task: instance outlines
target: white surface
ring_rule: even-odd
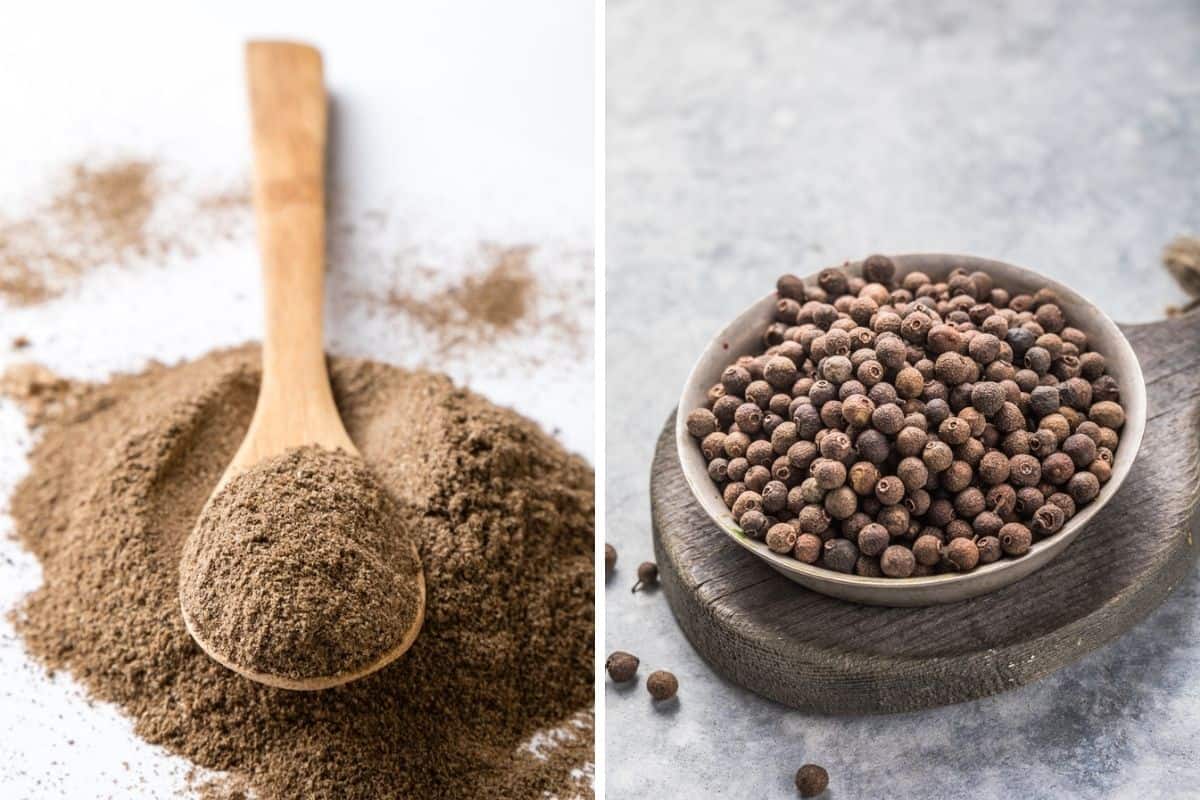
[[[416,262],[448,269],[474,265],[480,241],[536,244],[534,265],[560,283],[576,283],[590,263],[592,212],[592,6],[584,0],[531,0],[505,4],[463,1],[446,4],[246,3],[30,3],[6,9],[0,32],[0,104],[6,110],[0,132],[0,207],[11,211],[37,199],[47,178],[66,163],[89,154],[154,157],[206,186],[249,174],[240,47],[249,35],[304,38],[323,48],[331,97],[333,202],[339,220],[357,221],[372,211],[387,211],[386,223],[363,227],[337,246],[357,260],[331,274],[327,341],[332,351],[406,364],[429,362],[428,338],[369,301],[367,295],[411,275]],[[150,358],[172,361],[257,337],[260,321],[256,255],[252,239],[245,237],[190,258],[173,257],[167,265],[96,271],[71,293],[45,306],[0,310],[0,366],[31,358],[70,376],[93,377],[139,368]],[[0,798],[165,796],[181,790],[190,764],[140,742],[116,710],[91,705],[64,674],[50,680],[26,657],[6,618],[0,625]],[[559,434],[568,447],[591,457],[593,444],[590,315],[581,313],[584,346],[573,354],[543,337],[525,336],[456,355],[450,374],[501,403],[517,407]],[[19,413],[7,402],[0,407],[0,495],[6,496],[23,473],[29,440]],[[35,560],[7,539],[0,541],[0,610],[6,611],[41,580]],[[31,349],[13,355],[6,343],[19,334],[33,340]],[[551,366],[528,367],[531,357],[558,359]],[[0,533],[12,530],[6,515]]]

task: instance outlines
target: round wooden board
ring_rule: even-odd
[[[1118,493],[1061,556],[1033,575],[997,592],[955,604],[920,608],[887,608],[852,604],[809,591],[777,573],[718,529],[697,505],[683,479],[675,449],[671,417],[658,440],[650,481],[655,549],[663,590],[682,629],[697,650],[725,677],[761,695],[796,708],[827,713],[879,713],[909,711],[983,697],[1037,680],[1122,634],[1160,604],[1192,566],[1200,549],[1192,532],[1194,512],[1200,499],[1200,313],[1164,322],[1123,327],[1140,359],[1147,383],[1149,406],[1145,437],[1131,474]]]

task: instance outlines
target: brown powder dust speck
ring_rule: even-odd
[[[49,196],[24,208],[18,214],[0,214],[0,297],[15,305],[28,305],[54,298],[91,269],[104,266],[127,266],[144,261],[161,262],[170,252],[193,254],[203,243],[230,237],[248,228],[249,195],[245,188],[223,188],[213,192],[195,192],[160,164],[146,159],[127,158],[104,161],[83,160],[67,166],[46,191]],[[168,207],[179,225],[157,219]]]
[[[66,669],[98,699],[115,703],[133,718],[137,734],[208,769],[229,771],[262,798],[515,798],[591,796],[583,757],[592,747],[591,727],[576,716],[592,704],[594,473],[530,422],[436,376],[361,360],[331,359],[331,378],[346,427],[367,462],[404,514],[412,518],[427,582],[426,623],[414,646],[394,664],[358,682],[314,694],[272,689],[241,678],[210,660],[188,636],[177,606],[178,565],[185,538],[248,426],[259,385],[258,349],[246,347],[85,387],[29,372],[37,388],[22,389],[12,376],[6,386],[32,405],[43,432],[30,455],[31,472],[14,493],[11,509],[17,538],[41,561],[44,582],[14,613],[14,623],[30,651],[52,669]]]
[[[537,282],[529,264],[532,247],[522,246],[486,247],[489,266],[482,272],[468,275],[459,282],[430,294],[422,295],[407,290],[393,289],[388,293],[387,303],[392,308],[402,312],[439,336],[439,348],[444,351],[478,336],[480,328],[489,329],[492,334],[511,332],[530,312],[536,297]],[[420,276],[430,280],[435,272],[426,268],[417,271]]]
[[[313,446],[292,449],[236,475],[208,502],[184,548],[180,564],[180,601],[196,638],[227,663],[252,672],[296,680],[338,676],[366,669],[403,642],[420,614],[420,566],[412,540],[411,525],[357,456]]]
[[[499,356],[504,340],[522,338],[567,351],[563,358],[584,351],[589,325],[584,315],[590,312],[592,303],[590,255],[572,254],[568,258],[579,263],[580,269],[558,269],[549,274],[535,268],[538,250],[530,245],[502,245],[487,243],[478,246],[478,264],[447,283],[442,271],[408,254],[397,254],[393,266],[398,268],[397,284],[387,291],[381,306],[412,321],[429,335],[429,350],[440,362],[462,358],[484,347]],[[335,246],[335,271],[342,260],[357,264],[361,256],[353,253],[338,254],[341,249]],[[541,366],[542,357],[522,358],[526,365]]]

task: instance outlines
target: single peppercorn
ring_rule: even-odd
[[[763,417],[763,411],[756,403],[744,403],[737,408],[734,414],[734,421],[737,425],[739,430],[747,434],[753,434],[761,430]]]
[[[797,537],[793,550],[794,557],[804,563],[813,564],[817,562],[821,555],[823,543],[819,536],[811,533],[804,533]]]
[[[952,416],[943,421],[938,429],[938,434],[942,441],[950,445],[958,445],[964,443],[971,435],[970,424],[958,416]]]
[[[1066,520],[1065,513],[1058,505],[1047,502],[1037,509],[1032,518],[1030,526],[1033,533],[1040,537],[1050,536],[1060,530]]]
[[[734,458],[744,456],[747,449],[752,440],[748,435],[738,430],[726,435],[723,444],[723,449],[726,455],[730,458]]]
[[[989,486],[1002,483],[1008,479],[1010,470],[1009,459],[1003,453],[994,450],[985,453],[980,459],[977,469],[981,482]]]
[[[1066,489],[1077,506],[1089,502],[1096,497],[1100,489],[1099,479],[1091,471],[1078,472],[1068,481]]]
[[[903,502],[904,506],[909,512],[911,516],[923,516],[927,511],[932,501],[932,497],[928,491],[924,489],[919,488],[907,493]]]
[[[883,505],[888,506],[895,505],[901,502],[905,494],[905,485],[902,480],[897,477],[885,476],[877,482],[874,490],[875,496]]]
[[[776,286],[776,290],[780,297],[792,299],[802,303],[805,299],[805,287],[803,281],[797,276],[793,274],[784,274],[777,279]]]
[[[831,490],[843,485],[847,476],[847,471],[845,465],[838,461],[822,458],[818,458],[811,466],[811,472],[819,487],[825,490]]]
[[[640,661],[635,655],[622,651],[614,651],[607,658],[605,662],[605,668],[612,681],[619,683],[623,683],[634,680]]]
[[[893,282],[896,272],[895,264],[889,257],[878,254],[874,254],[867,257],[862,263],[862,274],[864,279],[870,282],[882,284],[888,286]]]
[[[939,473],[947,469],[953,461],[953,452],[947,443],[937,440],[932,440],[927,443],[922,454],[922,459],[931,472]]]
[[[738,521],[744,513],[751,510],[762,511],[762,499],[760,494],[747,490],[739,494],[731,505],[731,511],[735,521]]]
[[[1065,483],[1071,478],[1075,471],[1075,465],[1071,457],[1065,452],[1054,452],[1042,460],[1041,467],[1042,478],[1050,483],[1057,486]]]
[[[800,767],[795,776],[795,784],[797,789],[802,797],[815,797],[821,794],[827,789],[829,780],[827,770],[815,764],[805,764]]]
[[[761,464],[756,464],[748,469],[743,482],[746,488],[752,491],[760,493],[771,480],[770,470],[765,466]],[[726,496],[727,504],[730,503],[729,496]],[[733,495],[733,499],[736,500],[737,495]]]
[[[969,538],[961,537],[952,539],[947,546],[945,553],[946,562],[959,572],[966,572],[974,569],[980,560],[980,553],[976,543]]]
[[[678,688],[678,680],[670,671],[658,670],[648,676],[646,682],[647,689],[654,701],[662,702],[675,698]]]
[[[876,409],[876,403],[866,396],[861,394],[853,394],[843,400],[842,411],[842,416],[849,424],[861,428],[865,427],[870,423],[873,413]]]
[[[767,547],[774,552],[782,554],[790,552],[793,548],[797,540],[797,532],[795,527],[786,523],[777,523],[768,529],[765,539]]]
[[[754,539],[763,539],[768,527],[767,516],[760,511],[754,509],[743,514],[738,524],[746,535]]]
[[[690,435],[698,439],[702,439],[717,430],[718,420],[711,410],[703,408],[696,408],[687,415],[686,427]]]
[[[848,574],[852,573],[859,555],[858,547],[847,539],[835,538],[825,542],[822,557],[823,565],[832,570]]]
[[[979,489],[973,486],[969,486],[958,493],[954,498],[953,503],[956,512],[962,519],[972,519],[985,510],[986,506],[985,496]]]
[[[657,586],[658,580],[658,566],[653,562],[644,562],[638,566],[637,575],[637,580],[632,588],[632,592],[636,593],[639,589],[650,588]]]
[[[824,499],[824,507],[832,519],[839,520],[845,520],[856,512],[858,505],[858,498],[852,488],[843,485],[828,492]]]
[[[794,444],[799,440],[799,434],[796,424],[792,422],[783,422],[777,426],[770,436],[771,445],[774,451],[777,455],[785,455]]]
[[[1032,541],[1032,535],[1029,529],[1025,525],[1013,522],[1005,524],[1001,529],[998,536],[1003,552],[1008,555],[1015,556],[1024,555],[1030,548]]]
[[[1029,487],[1023,487],[1017,491],[1017,499],[1015,509],[1017,513],[1024,517],[1029,518],[1045,503],[1045,496],[1039,488],[1031,486]]]
[[[1009,462],[1009,481],[1016,486],[1035,486],[1041,479],[1041,465],[1035,456],[1024,454],[1020,454],[1012,457]]]
[[[873,429],[868,429],[861,432],[856,440],[855,445],[860,457],[876,465],[883,463],[889,457],[891,448],[888,439],[880,432]]]
[[[728,395],[742,396],[742,394],[751,382],[752,378],[748,370],[743,367],[736,365],[731,365],[724,370],[721,377],[721,382],[725,389]]]
[[[925,386],[925,379],[918,370],[913,367],[906,366],[899,370],[894,380],[894,386],[899,397],[907,399],[921,396]]]
[[[720,432],[715,432],[705,437],[701,443],[701,452],[708,461],[718,457],[724,453],[724,443],[726,435]]]
[[[923,534],[918,536],[913,543],[912,552],[917,563],[929,566],[935,565],[941,560],[942,546],[942,541],[940,537],[928,534]]]
[[[971,466],[966,461],[954,460],[948,468],[938,475],[938,482],[943,489],[949,492],[960,492],[969,486],[973,480],[974,472]]]
[[[1123,426],[1125,419],[1124,409],[1117,403],[1110,400],[1101,400],[1092,405],[1088,415],[1091,420],[1103,427],[1118,430]]]
[[[999,537],[992,535],[981,537],[975,542],[979,553],[979,563],[984,564],[992,563],[1000,558],[1003,553]]]
[[[857,540],[859,551],[867,556],[877,556],[883,553],[890,543],[890,535],[884,526],[873,522],[863,527],[858,533]]]
[[[828,530],[832,519],[822,505],[805,505],[797,516],[797,522],[802,532],[821,534]]]
[[[891,545],[885,549],[880,559],[881,569],[886,576],[894,578],[905,578],[911,576],[916,566],[916,560],[912,551],[902,545]]]
[[[1088,471],[1097,477],[1098,481],[1102,484],[1106,483],[1111,478],[1112,470],[1112,463],[1099,457],[1088,466]]]
[[[972,385],[971,392],[971,403],[974,408],[987,417],[993,416],[1001,409],[1006,401],[1006,396],[1004,390],[998,382],[986,381],[980,381]]]
[[[902,504],[881,507],[875,515],[876,522],[884,526],[893,538],[900,537],[905,534],[911,521],[911,517],[906,507]]]
[[[1084,434],[1076,433],[1067,437],[1062,444],[1062,452],[1068,456],[1077,468],[1084,469],[1096,458],[1098,450],[1096,443],[1092,438]]]
[[[605,543],[605,564],[606,574],[612,572],[616,565],[618,556],[616,548],[611,543]]]
[[[866,496],[874,493],[875,486],[881,476],[879,470],[873,463],[866,461],[858,461],[849,468],[847,482],[856,494]]]
[[[825,458],[841,461],[847,458],[854,450],[849,436],[840,431],[833,431],[823,437],[819,444],[820,455]]]
[[[919,427],[909,424],[910,420],[906,417],[906,426],[896,435],[895,450],[901,457],[920,457],[928,440],[928,433]]]
[[[929,470],[922,459],[910,456],[901,460],[896,467],[896,475],[902,483],[906,491],[911,492],[923,488],[929,480]]]

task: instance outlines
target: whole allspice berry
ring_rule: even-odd
[[[611,573],[614,568],[617,561],[617,552],[614,546],[606,542],[605,547],[605,564],[606,574]]]
[[[965,572],[972,570],[979,563],[980,553],[976,544],[969,538],[961,537],[950,540],[945,552],[946,561],[958,571]]]
[[[890,545],[883,553],[880,560],[881,569],[886,576],[894,578],[906,578],[911,576],[916,566],[916,561],[912,551],[900,545]]]
[[[639,565],[637,572],[637,579],[631,591],[636,593],[638,589],[656,587],[658,582],[658,568],[655,562],[644,562]]]
[[[804,764],[797,772],[795,778],[796,787],[802,797],[816,797],[827,789],[829,780],[828,773],[824,768],[814,764]]]
[[[656,670],[649,675],[646,682],[647,689],[654,701],[660,702],[669,700],[676,696],[678,688],[678,680],[671,672],[663,670]]]
[[[640,661],[636,656],[624,651],[615,651],[606,658],[605,668],[612,680],[618,683],[628,682],[635,678]]]
[[[1015,522],[1006,524],[1000,529],[998,537],[1003,551],[1006,555],[1014,556],[1024,555],[1029,549],[1032,543],[1032,535],[1030,529],[1024,525]]]

